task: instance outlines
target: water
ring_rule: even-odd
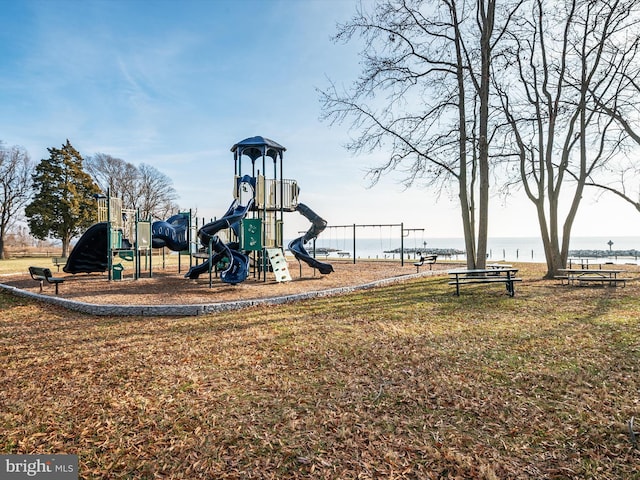
[[[496,237],[488,239],[488,249],[489,259],[495,261],[502,261],[545,262],[542,241],[536,237]],[[610,248],[607,242],[612,241],[611,251],[640,250],[640,237],[629,236],[619,237],[575,237],[571,239],[570,250],[583,250],[608,252]],[[400,238],[361,238],[357,237],[355,244],[356,257],[364,259],[399,259],[401,255],[384,252],[400,248]],[[405,258],[410,259],[415,258],[415,251],[424,250],[426,241],[426,249],[452,249],[464,251],[464,240],[460,238],[427,238],[416,240],[407,237],[404,241]],[[353,258],[354,245],[353,238],[327,238],[320,235],[316,241],[316,250],[326,249],[330,251],[329,258]],[[612,256],[605,259],[616,263],[639,262],[640,258],[632,257],[618,257]],[[450,257],[461,261],[465,258],[464,253]],[[307,249],[311,252],[313,246],[307,245]]]

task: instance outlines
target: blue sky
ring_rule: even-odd
[[[23,145],[35,161],[48,157],[47,147],[59,147],[68,139],[85,156],[103,152],[136,164],[149,163],[172,179],[182,208],[196,210],[199,216],[209,218],[223,214],[232,199],[233,157],[229,148],[244,138],[260,135],[270,138],[287,147],[284,159],[285,177],[297,180],[302,190],[300,200],[333,224],[403,223],[409,228],[426,228],[425,237],[461,237],[462,233],[455,199],[416,188],[405,191],[392,176],[369,190],[364,174],[366,166],[385,154],[354,157],[342,147],[348,139],[347,126],[331,126],[319,120],[321,113],[317,89],[327,87],[327,77],[347,86],[359,72],[358,44],[334,44],[330,38],[336,31],[336,23],[345,21],[355,12],[356,0],[103,0],[0,0],[4,19],[0,37],[0,139],[7,145]],[[586,197],[573,235],[640,235],[640,227],[635,210],[619,202],[594,201]],[[534,236],[538,234],[534,210],[524,199],[515,197],[504,202],[497,198],[492,209],[491,236]],[[307,221],[295,213],[285,217],[285,236],[290,237],[309,226]]]

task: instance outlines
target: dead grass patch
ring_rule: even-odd
[[[630,416],[640,416],[640,299],[637,281],[624,288],[571,288],[540,280],[542,266],[522,266],[524,280],[513,299],[493,286],[468,287],[456,298],[443,277],[423,279],[349,295],[194,318],[108,318],[83,315],[0,293],[0,363],[0,453],[78,453],[82,478],[428,478],[602,478],[638,478],[638,451],[631,446],[625,428]]]

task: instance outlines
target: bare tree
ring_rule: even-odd
[[[139,200],[138,207],[143,218],[150,216],[164,219],[172,213],[176,212],[178,207],[175,203],[177,195],[173,187],[171,179],[167,176],[153,167],[142,163],[138,168],[140,176],[138,184],[138,196]]]
[[[109,192],[111,196],[120,198],[126,208],[139,209],[141,218],[153,217],[163,219],[179,209],[175,202],[177,195],[170,178],[153,167],[143,164],[137,167],[130,163],[103,153],[98,153],[86,160],[86,168],[105,194]]]
[[[5,148],[0,142],[0,194],[1,198],[0,207],[0,259],[4,259],[4,248],[6,235],[31,196],[31,177],[34,167],[29,155],[23,148],[16,146]]]
[[[105,195],[108,191],[111,196],[119,198],[123,201],[123,205],[135,205],[137,201],[137,185],[140,179],[140,174],[137,168],[132,164],[123,160],[104,153],[98,153],[85,159],[85,168],[95,181],[100,187]]]
[[[620,153],[625,143],[624,130],[614,129],[614,117],[606,114],[602,99],[609,98],[615,90],[616,67],[636,56],[638,35],[634,33],[634,10],[638,10],[636,0],[566,0],[563,5],[556,1],[535,0],[530,3],[531,9],[517,19],[517,27],[510,30],[511,50],[505,53],[500,70],[495,76],[504,112],[519,162],[520,177],[526,194],[536,208],[547,264],[547,277],[553,277],[567,262],[572,227],[586,186]]]
[[[350,118],[352,130],[358,135],[346,148],[356,153],[366,153],[378,150],[390,151],[386,163],[369,168],[369,173],[373,185],[383,175],[393,171],[404,172],[403,182],[407,188],[418,181],[431,188],[441,188],[454,183],[459,199],[469,268],[485,266],[487,249],[490,164],[490,67],[498,44],[519,2],[509,2],[509,7],[497,14],[496,0],[386,0],[377,3],[370,13],[361,6],[349,22],[340,26],[335,40],[347,42],[359,36],[364,42],[362,73],[349,91],[339,91],[333,83],[321,95],[325,118],[332,123],[342,123]]]
[[[625,38],[623,45],[618,46],[617,62],[610,65],[610,79],[611,87],[605,92],[592,91],[596,107],[614,120],[615,126],[610,129],[612,138],[623,138],[625,143],[621,143],[621,154],[613,161],[606,164],[606,170],[610,173],[600,178],[590,178],[585,185],[597,187],[604,192],[611,193],[631,204],[640,212],[640,165],[637,159],[640,142],[640,68],[638,53],[640,46],[640,36],[636,33],[635,37]],[[638,30],[640,19],[636,16],[633,22]]]

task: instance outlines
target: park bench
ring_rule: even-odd
[[[66,257],[52,257],[52,262],[57,268],[58,273],[60,269],[60,266],[62,266],[66,265],[67,259]]]
[[[421,266],[425,265],[423,264],[428,264],[430,270],[432,269],[432,265],[436,263],[437,258],[438,254],[430,254],[424,256],[420,255],[419,260],[419,261],[414,263],[414,266],[416,266],[416,272],[418,273]]]
[[[455,285],[456,289],[456,295],[459,296],[459,290],[461,285],[478,284],[505,283],[508,294],[512,297],[515,295],[515,283],[523,280],[515,276],[519,269],[508,267],[505,268],[471,269],[472,270],[460,269],[452,270],[448,272],[450,278],[449,285]]]
[[[51,284],[55,285],[55,294],[58,295],[58,285],[64,282],[64,278],[53,277],[50,268],[30,266],[29,268],[29,272],[32,278],[40,283],[40,290],[42,293],[44,281],[46,281]]]

